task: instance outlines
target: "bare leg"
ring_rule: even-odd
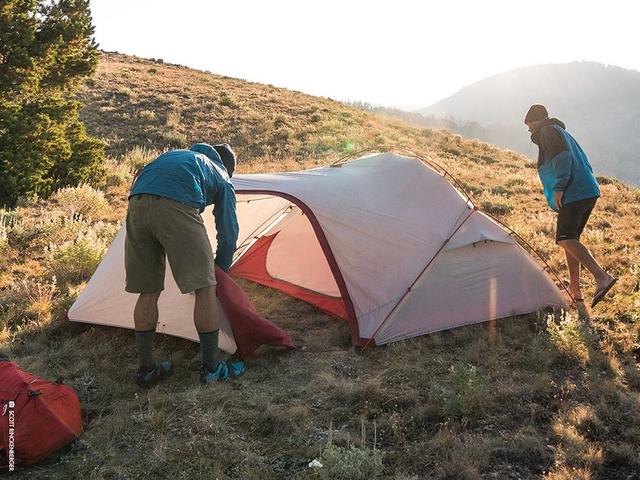
[[[160,292],[155,292],[153,293],[144,293],[140,294],[134,309],[134,322],[136,331],[146,331],[155,330],[158,319],[158,305],[157,305],[160,294]]]
[[[602,268],[593,257],[587,248],[577,240],[572,239],[558,241],[560,246],[564,248],[567,255],[573,256],[577,261],[591,272],[597,284],[597,288],[601,288],[609,284],[613,278],[613,277],[606,272]]]
[[[578,260],[566,250],[565,250],[570,280],[568,289],[574,300],[579,300],[583,298],[582,296],[580,284],[580,264]]]
[[[213,286],[200,289],[195,292],[196,297],[194,311],[194,321],[197,332],[210,332],[219,329],[220,310],[218,301],[215,293],[216,287],[214,286]]]

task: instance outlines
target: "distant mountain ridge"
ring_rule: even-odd
[[[541,103],[547,106],[551,116],[561,119],[585,150],[597,173],[615,176],[624,181],[640,184],[640,72],[593,62],[574,62],[565,64],[551,64],[526,67],[491,76],[464,88],[447,98],[419,111],[423,115],[448,118],[457,122],[477,122],[481,127],[477,136],[482,140],[519,151],[533,158],[537,156],[537,148],[531,141],[523,120],[529,106],[534,103]]]

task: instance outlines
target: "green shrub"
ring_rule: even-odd
[[[606,176],[596,176],[597,182],[601,185],[613,185],[620,184],[620,182],[614,178]]]
[[[234,108],[237,106],[233,99],[223,92],[220,97],[219,104],[223,106],[228,106],[226,107]]]
[[[484,165],[490,165],[498,162],[499,161],[490,156],[486,155],[482,155],[478,156],[472,157],[470,159],[476,163]]]
[[[53,198],[64,212],[70,214],[79,214],[85,217],[96,217],[108,210],[109,206],[102,191],[95,189],[88,185],[84,184],[77,187],[68,187],[57,191],[53,196]]]
[[[473,365],[465,363],[460,363],[451,366],[448,371],[449,375],[442,383],[435,383],[430,390],[430,397],[435,403],[441,415],[447,417],[457,417],[468,416],[477,411],[487,390],[487,379],[478,372],[477,368]]]
[[[465,194],[471,196],[476,196],[481,195],[484,191],[484,189],[480,186],[479,186],[462,181],[457,182],[463,190],[464,191],[463,195]],[[458,186],[457,184],[456,187]]]
[[[51,245],[47,250],[51,270],[58,280],[60,284],[70,283],[74,284],[87,279],[91,276],[99,264],[107,249],[107,242],[99,236],[95,229],[90,229],[87,233],[81,234],[74,240],[66,242],[61,245]]]
[[[463,153],[462,152],[460,149],[453,147],[449,147],[447,148],[443,148],[444,152],[448,153],[454,156],[459,156]]]
[[[501,216],[502,215],[506,215],[512,211],[513,207],[505,202],[499,202],[483,201],[480,206],[481,210],[491,215]]]
[[[566,359],[581,362],[586,362],[590,359],[589,348],[593,343],[594,339],[593,334],[586,325],[577,318],[577,316],[568,315],[558,321],[552,314],[547,317],[547,329],[553,343],[556,348]]]
[[[527,182],[524,178],[520,177],[511,177],[505,182],[505,186],[507,187],[522,186],[526,186]]]
[[[494,187],[490,190],[493,195],[506,195],[512,192],[511,191],[511,190],[501,185],[497,185],[499,186]]]
[[[326,136],[322,136],[313,144],[311,149],[312,153],[317,154],[323,154],[329,151],[335,150],[335,146],[334,139]]]
[[[342,152],[349,153],[356,151],[358,147],[357,143],[352,142],[354,141],[344,140],[346,141],[341,142],[339,148]]]
[[[287,127],[282,127],[274,130],[271,135],[270,144],[277,145],[286,144],[293,135],[294,133],[292,129]]]
[[[329,443],[324,449],[321,456],[321,462],[324,466],[319,469],[320,478],[324,480],[366,480],[378,478],[383,474],[383,453],[379,449],[364,447],[357,447],[353,445],[346,447],[342,447]]]

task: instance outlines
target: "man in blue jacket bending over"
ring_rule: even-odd
[[[134,310],[135,335],[139,364],[136,381],[142,387],[150,386],[171,373],[173,367],[170,361],[155,362],[152,353],[152,344],[158,318],[158,299],[164,287],[165,256],[168,260],[176,283],[183,294],[195,292],[194,322],[199,335],[202,357],[201,380],[206,383],[224,380],[230,376],[240,377],[246,366],[241,362],[228,364],[218,358],[218,342],[220,310],[216,295],[215,265],[228,272],[235,251],[238,233],[235,192],[230,180],[236,165],[236,156],[228,144],[212,145],[199,143],[186,150],[175,150],[164,153],[145,166],[137,175],[130,193],[126,224],[125,261],[127,292],[140,294]],[[214,260],[212,249],[201,215],[206,206],[212,204],[217,234],[217,252]]]
[[[600,194],[598,184],[585,154],[574,138],[565,129],[565,124],[554,118],[549,118],[547,110],[543,105],[532,105],[527,113],[524,121],[531,133],[531,139],[539,147],[538,164],[538,173],[544,189],[545,196],[551,208],[558,213],[556,232],[556,243],[565,249],[570,279],[569,291],[575,301],[583,301],[580,285],[580,265],[586,267],[592,274],[596,282],[596,291],[591,303],[592,308],[602,300],[618,279],[605,272],[589,251],[580,241],[580,236],[584,228]]]

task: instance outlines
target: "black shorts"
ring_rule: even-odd
[[[556,232],[556,243],[562,240],[572,239],[579,240],[581,234],[597,201],[596,197],[563,204],[558,213]]]

